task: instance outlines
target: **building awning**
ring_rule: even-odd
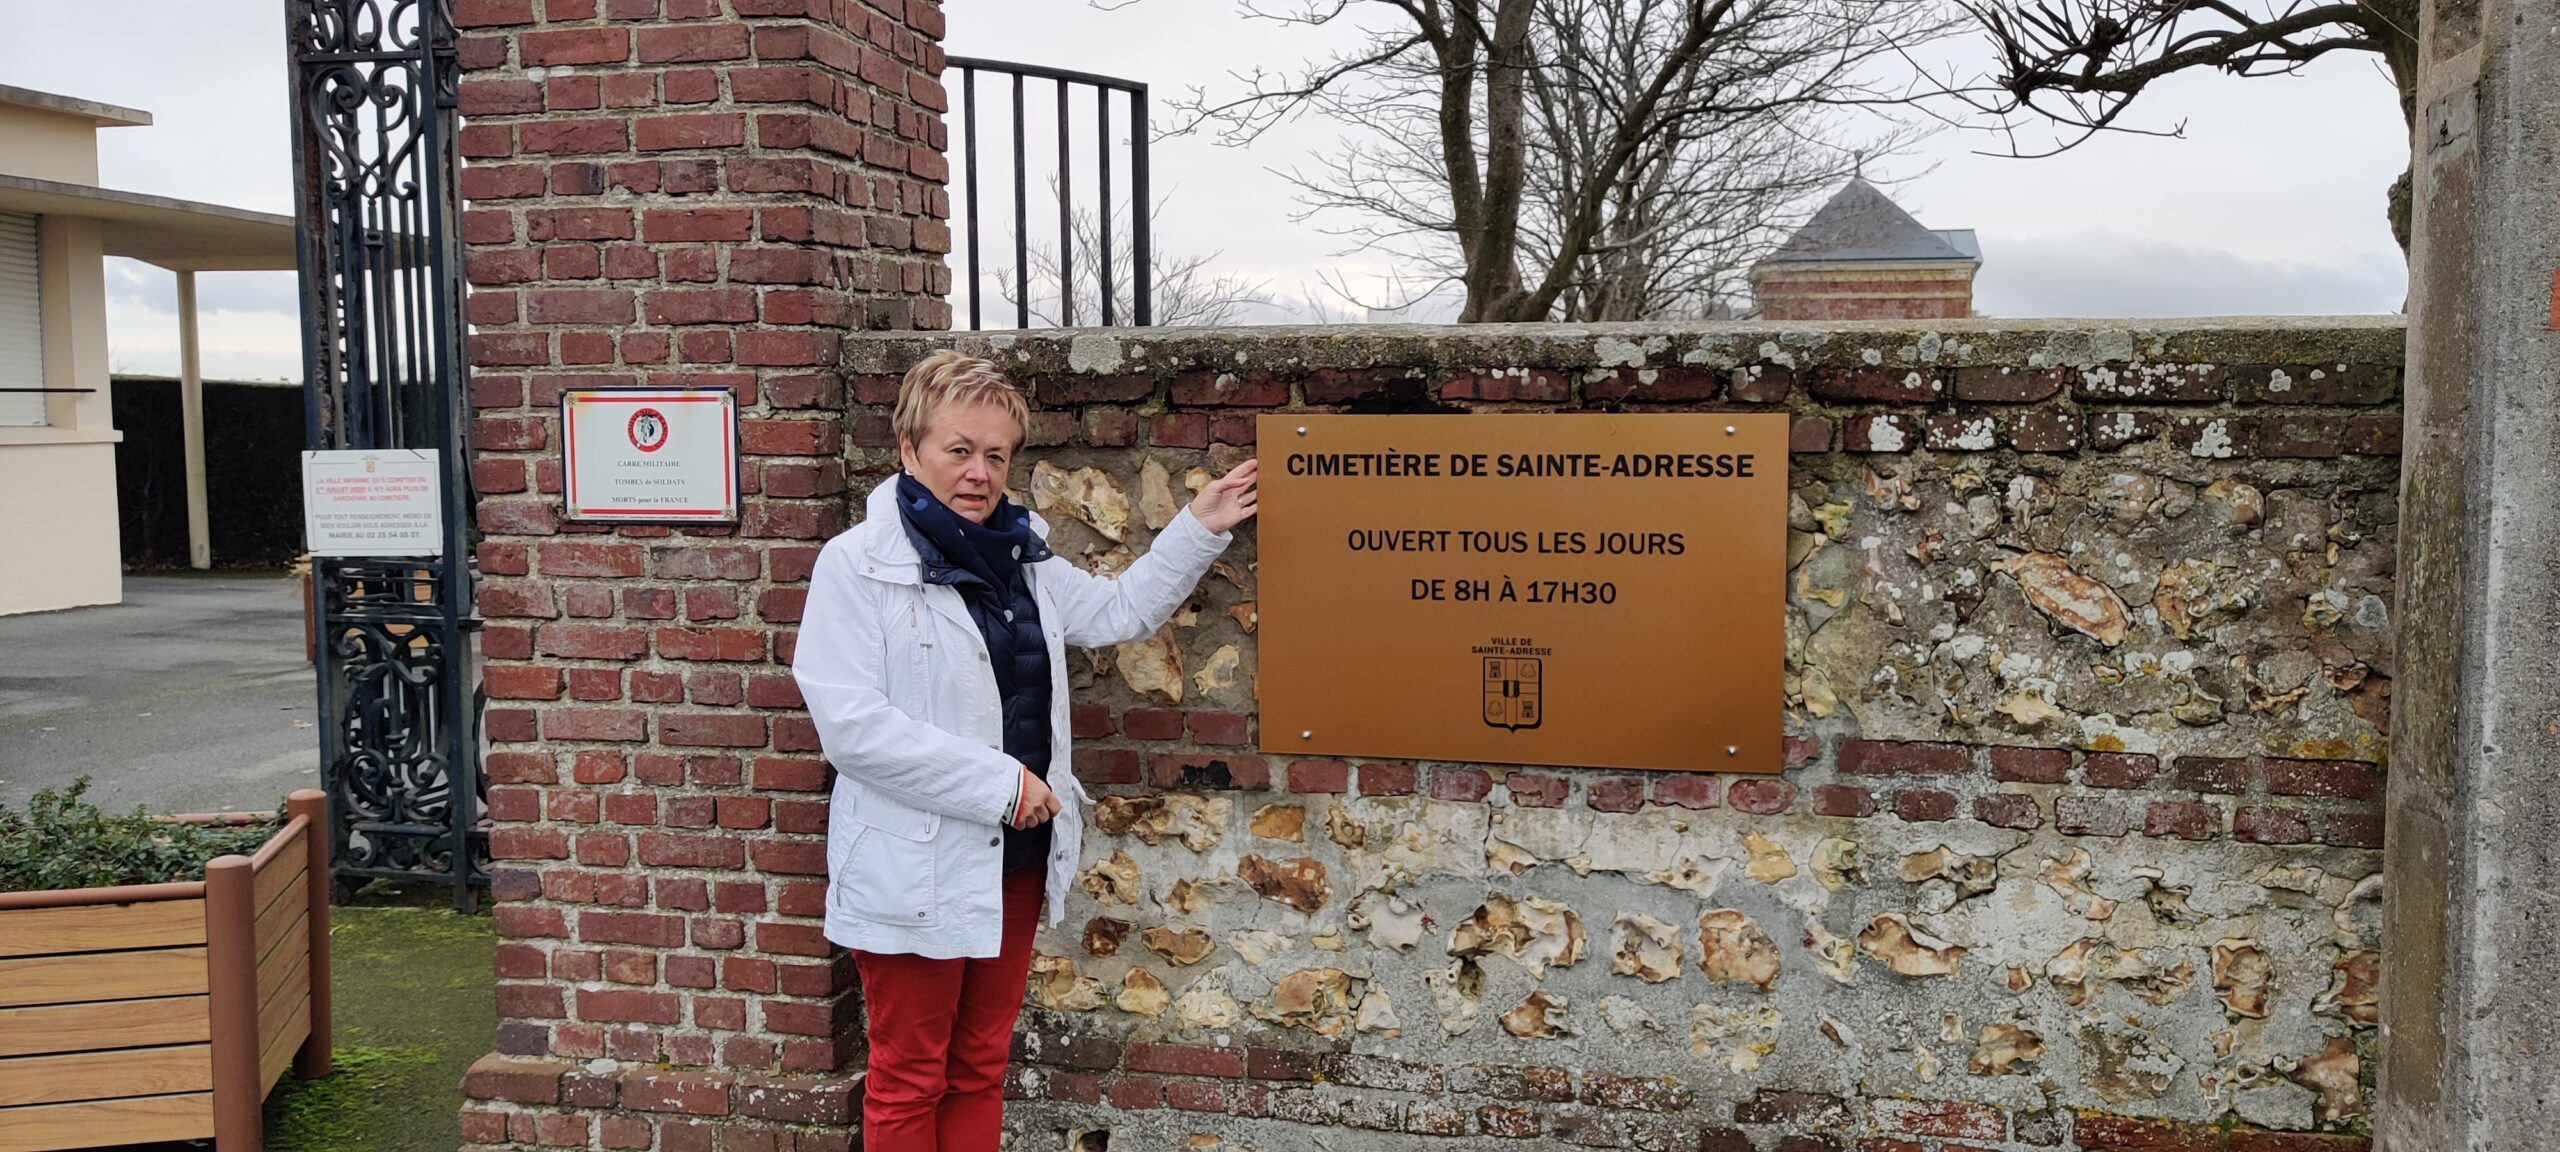
[[[131,258],[178,271],[293,270],[296,266],[296,228],[291,217],[162,196],[0,174],[0,212],[83,217],[103,221],[106,254]]]
[[[96,127],[150,126],[154,121],[147,111],[10,85],[0,84],[0,105],[32,108],[87,120]]]

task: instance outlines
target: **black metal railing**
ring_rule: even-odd
[[[471,660],[470,498],[466,468],[461,264],[456,223],[456,35],[449,0],[287,0],[308,449],[425,449],[439,454],[442,555],[392,558],[314,558],[317,688],[323,783],[332,800],[332,878],[341,892],[371,877],[450,883],[458,906],[468,907],[486,876],[476,671]]]
[[[1056,132],[1053,187],[1058,217],[1058,246],[1054,262],[1057,293],[1054,319],[1059,326],[1075,326],[1079,313],[1077,281],[1080,248],[1092,256],[1094,311],[1102,325],[1153,324],[1153,274],[1149,188],[1149,126],[1146,84],[1057,68],[955,56],[947,58],[948,73],[958,73],[962,175],[962,226],[969,329],[984,328],[982,306],[988,282],[982,268],[980,109],[977,90],[980,73],[1010,78],[1010,165],[1013,255],[1011,297],[1017,327],[1032,327],[1034,314],[1028,142],[1033,134],[1026,113],[1026,90],[1035,80],[1052,87]],[[1085,88],[1092,90],[1096,226],[1089,237],[1081,236],[1076,206],[1074,110]],[[1126,97],[1128,191],[1126,269],[1127,307],[1120,305],[1123,270],[1115,231],[1112,175],[1114,93]]]

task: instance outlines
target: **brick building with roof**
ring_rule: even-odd
[[[1854,177],[1784,244],[1753,267],[1750,274],[1758,314],[1769,320],[1869,320],[1957,319],[1972,315],[1972,280],[1982,261],[1972,229],[1929,229],[1868,182]]]

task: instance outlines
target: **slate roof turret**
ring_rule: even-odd
[[[1925,262],[1979,262],[1980,258],[1971,230],[1929,230],[1867,181],[1854,177],[1763,263],[1865,262],[1904,261]]]

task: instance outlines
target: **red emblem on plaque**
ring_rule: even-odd
[[[669,432],[668,422],[662,413],[656,409],[643,407],[634,412],[628,423],[627,431],[631,444],[644,453],[656,452],[666,444]]]

